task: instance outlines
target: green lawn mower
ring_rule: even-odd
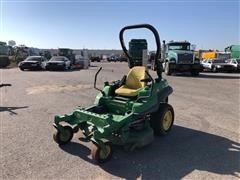
[[[68,143],[76,132],[80,129],[86,140],[92,142],[92,147],[91,152],[93,160],[99,163],[105,162],[111,158],[112,152],[112,145],[122,145],[127,150],[132,151],[136,148],[142,147],[150,143],[154,140],[154,135],[165,135],[170,131],[174,121],[174,111],[171,105],[168,104],[168,97],[173,91],[165,79],[162,78],[162,66],[160,52],[161,48],[160,39],[157,30],[152,26],[148,24],[125,26],[120,32],[119,36],[122,48],[128,59],[128,63],[130,70],[128,74],[124,75],[122,79],[111,83],[105,82],[102,90],[96,87],[97,77],[102,68],[99,69],[95,75],[94,88],[100,91],[95,100],[94,105],[86,108],[79,107],[71,114],[67,114],[63,116],[55,116],[54,125],[57,131],[53,135],[54,140],[60,145]],[[132,39],[129,44],[129,50],[126,49],[123,36],[125,30],[136,29],[147,28],[154,34],[157,47],[155,58],[155,69],[157,73],[157,78],[153,79],[143,61],[147,46],[146,40],[142,39]],[[70,125],[61,125],[66,123]]]

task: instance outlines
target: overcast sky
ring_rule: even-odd
[[[121,28],[126,25],[145,23],[149,23],[156,27],[159,32],[161,40],[187,40],[197,45],[198,48],[205,49],[217,49],[222,50],[227,46],[233,44],[239,44],[239,22],[239,0],[221,0],[217,1],[211,0],[208,1],[204,0],[191,1],[187,0],[174,0],[170,1],[164,0],[146,1],[112,1],[83,1],[79,0],[66,1],[28,0],[22,1],[2,0],[1,5],[1,18],[0,41],[15,40],[17,44],[24,44],[28,46],[42,48],[56,48],[61,47],[78,48],[101,49],[120,49],[120,44],[118,38],[118,34]],[[134,30],[125,34],[126,42],[131,38],[144,38],[148,39],[150,50],[154,50],[155,46],[151,33],[146,30]]]

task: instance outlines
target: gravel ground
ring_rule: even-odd
[[[28,71],[23,72],[18,69],[4,69],[0,71],[4,83],[11,83],[12,87],[1,88],[1,95],[2,99],[0,108],[1,120],[1,129],[0,150],[1,154],[0,165],[0,179],[117,179],[121,178],[128,179],[177,179],[181,178],[190,179],[240,179],[240,173],[240,96],[240,74],[230,73],[203,73],[198,77],[191,77],[186,74],[166,77],[175,92],[169,97],[169,102],[174,108],[176,116],[174,126],[170,134],[164,137],[157,137],[154,142],[150,145],[132,152],[125,152],[121,147],[115,147],[112,160],[102,165],[97,165],[91,160],[89,143],[80,142],[81,133],[75,134],[72,142],[60,148],[51,138],[54,130],[52,126],[54,115],[69,113],[78,105],[87,106],[92,104],[97,93],[93,88],[93,79],[99,65],[105,69],[100,73],[98,83],[101,88],[104,81],[110,81],[119,79],[128,72],[127,63],[96,63],[88,70],[61,72]]]

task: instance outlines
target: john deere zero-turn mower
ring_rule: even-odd
[[[112,145],[122,145],[127,150],[131,151],[151,143],[154,139],[154,135],[165,135],[170,131],[174,121],[174,111],[171,105],[168,104],[168,97],[173,91],[165,79],[161,77],[162,69],[160,53],[161,48],[160,39],[157,30],[152,26],[148,24],[143,24],[139,25],[127,26],[121,30],[119,35],[122,48],[128,58],[129,66],[130,69],[128,74],[123,76],[122,80],[115,81],[111,83],[105,82],[102,91],[96,87],[97,77],[102,68],[99,69],[95,75],[94,88],[100,91],[96,98],[93,106],[85,108],[81,107],[77,107],[75,111],[71,114],[67,114],[63,116],[55,116],[54,125],[57,131],[53,136],[54,140],[60,145],[68,143],[76,132],[80,129],[87,140],[92,141],[92,147],[91,151],[92,157],[95,161],[100,163],[109,160],[112,154]],[[146,40],[140,39],[131,40],[129,44],[129,50],[126,49],[123,37],[124,30],[134,29],[147,28],[154,34],[157,47],[155,58],[155,68],[158,76],[154,80],[144,65],[143,67],[143,53],[146,52],[147,44]],[[70,124],[68,126],[62,124],[62,122]]]

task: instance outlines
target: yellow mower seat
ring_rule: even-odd
[[[140,81],[140,80],[145,79],[145,75],[146,67],[142,66],[136,66],[132,68],[131,68],[127,76],[125,85],[121,86],[121,87],[115,90],[115,92],[117,95],[131,97],[137,96],[139,91],[143,88],[145,87],[145,83]]]

